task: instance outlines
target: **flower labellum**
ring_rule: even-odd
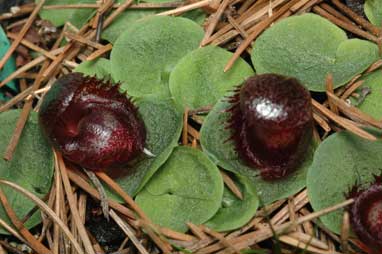
[[[375,182],[365,189],[361,189],[358,185],[354,186],[347,196],[348,198],[352,198],[356,201],[349,207],[350,221],[353,230],[360,240],[369,247],[377,251],[377,253],[382,253],[382,176],[375,176]]]
[[[119,92],[119,86],[91,77],[86,77],[79,73],[72,73],[59,78],[50,91],[46,94],[39,113],[39,123],[45,135],[54,147],[61,152],[64,158],[82,167],[92,170],[102,170],[108,168],[115,168],[123,166],[138,156],[144,149],[146,134],[144,123],[140,118],[136,108],[126,95]]]
[[[287,175],[297,168],[303,160],[311,142],[313,123],[310,93],[305,87],[301,85],[297,79],[274,74],[262,74],[247,79],[242,86],[238,88],[230,99],[231,106],[228,111],[231,113],[228,126],[232,133],[232,138],[234,141],[239,157],[247,164],[252,167],[259,169],[263,179],[268,180],[273,180],[281,178]]]

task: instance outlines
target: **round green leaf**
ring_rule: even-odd
[[[95,9],[89,8],[73,9],[75,8],[69,9],[57,9],[41,10],[39,14],[42,19],[49,20],[53,25],[57,26],[61,26],[68,22],[74,25],[75,27],[80,28],[90,19],[92,15],[96,12]],[[53,5],[79,4],[89,3],[94,4],[96,3],[96,0],[46,0],[44,6]],[[35,0],[36,4],[40,0]]]
[[[178,62],[170,76],[170,91],[175,101],[183,107],[187,107],[190,109],[194,109],[209,105],[213,105],[229,90],[245,81],[245,79],[254,74],[252,68],[241,58],[236,61],[234,66],[228,71],[224,73],[224,67],[233,54],[219,47],[213,46],[206,47],[197,49],[188,54]]]
[[[191,222],[195,224],[200,224],[206,221],[216,213],[220,206],[222,200],[223,190],[223,180],[217,167],[200,151],[196,149],[187,147],[177,147],[173,152],[171,156],[139,194],[136,196],[136,202],[153,222],[161,226],[167,227],[180,232],[185,232],[188,228],[186,223]]]
[[[0,158],[0,178],[10,181],[26,189],[40,198],[42,198],[49,193],[52,180],[54,163],[52,150],[45,140],[40,131],[37,121],[37,115],[32,113],[23,131],[11,161],[6,161]],[[20,111],[16,110],[12,110],[0,114],[0,121],[2,125],[0,132],[0,154],[4,154],[9,141],[11,139],[17,121],[19,117]],[[21,219],[25,217],[35,206],[33,202],[9,187],[1,185],[0,187],[4,192],[17,217]],[[41,222],[40,213],[36,212],[24,225],[29,229]],[[12,225],[3,208],[0,202],[0,218],[5,221],[10,225]],[[0,234],[9,234],[6,230],[0,227]]]
[[[234,143],[230,140],[231,134],[229,130],[225,128],[229,115],[226,111],[230,106],[225,97],[222,100],[218,102],[206,118],[201,130],[201,144],[203,149],[215,163],[227,170],[247,176],[255,186],[258,192],[259,197],[265,205],[280,199],[285,198],[296,193],[305,187],[306,183],[306,176],[307,170],[311,163],[315,147],[313,144],[307,152],[305,160],[297,170],[287,177],[276,181],[263,181],[259,175],[259,171],[244,165],[239,159],[234,147]]]
[[[74,70],[74,71],[82,73],[86,75],[92,76],[96,76],[97,78],[102,79],[106,78],[106,79],[110,78],[110,72],[111,68],[109,60],[104,58],[98,58],[98,59],[91,61],[87,61],[83,62],[77,66]]]
[[[155,10],[147,9],[136,9],[138,10],[132,9],[128,9],[119,15],[102,33],[102,38],[114,44],[115,42],[122,33],[130,26],[136,21],[144,17],[155,14],[159,11]]]
[[[333,76],[334,88],[340,87],[350,80],[356,75],[362,72],[378,59],[378,46],[368,41],[356,39],[348,40],[345,32],[327,20],[315,14],[305,14],[300,16],[295,16],[284,19],[278,22],[273,26],[265,31],[256,41],[252,55],[252,61],[257,73],[275,73],[295,77],[301,81],[309,90],[322,92],[325,91],[325,81],[326,77],[330,72]]]
[[[234,179],[236,184],[239,188],[243,196],[243,200],[238,199],[226,186],[224,189],[223,198],[222,202],[222,206],[214,216],[210,220],[205,223],[205,225],[217,231],[227,231],[236,229],[241,227],[248,223],[255,214],[259,205],[259,201],[257,195],[256,190],[253,184],[247,177],[236,174]]]
[[[153,153],[156,157],[150,157],[146,156],[131,167],[126,169],[130,173],[115,180],[128,193],[133,196],[145,185],[152,176],[167,159],[170,155],[174,148],[178,143],[183,124],[182,119],[182,114],[175,108],[174,103],[170,100],[165,100],[161,101],[154,99],[147,98],[137,100],[136,103],[139,112],[146,126],[146,148]],[[116,199],[120,200],[117,195],[112,194],[110,190],[110,194]]]
[[[167,10],[168,9],[127,9],[116,18],[102,33],[102,38],[114,44],[117,39],[126,29],[128,27],[134,22],[138,20],[147,16],[153,15]],[[203,11],[197,9],[185,13],[181,16],[193,20],[200,25],[204,22],[206,15]],[[147,0],[143,2],[152,3],[159,3],[163,2],[167,3],[172,2],[178,2],[178,0]],[[118,0],[117,3],[122,3],[126,0]]]
[[[202,28],[191,20],[177,17],[154,16],[145,18],[135,22],[122,33],[115,43],[111,55],[111,70],[113,79],[122,82],[122,88],[127,90],[131,96],[155,95],[158,96],[170,97],[168,85],[170,73],[181,58],[189,52],[198,47],[203,36],[203,32]]]
[[[315,153],[312,165],[309,169],[307,177],[307,185],[309,200],[314,210],[318,211],[323,209],[345,201],[345,194],[357,183],[366,186],[374,180],[373,174],[381,175],[382,154],[377,151],[382,151],[382,142],[378,141],[374,142],[368,141],[346,131],[333,134],[322,142]],[[334,232],[339,234],[341,230],[343,210],[339,210],[331,213],[320,218],[324,225]]]
[[[382,81],[382,74],[381,70],[378,70],[365,76],[362,80],[364,81],[361,87],[355,91],[362,95],[362,89],[370,89],[370,94],[367,95],[364,101],[360,103],[357,107],[364,112],[368,114],[377,119],[382,119]],[[358,103],[355,99],[351,99],[352,104]]]
[[[379,27],[382,27],[382,1],[380,0],[366,0],[365,4],[364,5],[364,11],[367,17],[370,21],[373,24]]]

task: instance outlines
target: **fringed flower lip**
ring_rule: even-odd
[[[240,158],[248,165],[259,170],[263,179],[268,180],[275,180],[286,176],[295,170],[303,160],[311,141],[313,126],[313,122],[311,102],[311,97],[309,92],[297,79],[274,74],[264,74],[251,77],[235,90],[233,95],[229,98],[230,108],[226,111],[231,113],[226,127],[231,130],[231,139],[234,141],[236,150]]]
[[[145,150],[146,131],[144,123],[140,117],[137,109],[127,96],[119,91],[119,84],[114,85],[110,81],[100,80],[94,77],[85,76],[79,73],[70,73],[59,78],[45,97],[39,113],[39,123],[45,135],[54,147],[61,152],[64,158],[82,167],[92,170],[121,167],[134,159]]]
[[[375,181],[371,185],[366,188],[362,188],[358,185],[355,185],[346,196],[348,198],[352,198],[356,201],[348,208],[350,216],[350,221],[352,229],[361,241],[378,253],[382,253],[382,175],[379,176],[375,176]]]

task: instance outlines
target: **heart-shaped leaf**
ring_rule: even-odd
[[[170,73],[181,58],[189,52],[198,47],[200,42],[203,37],[203,31],[201,27],[189,19],[159,16],[148,17],[135,22],[123,32],[116,42],[111,53],[111,69],[113,80],[122,82],[122,88],[127,90],[131,96],[155,95],[165,97],[170,97],[168,85]]]
[[[37,196],[42,198],[49,193],[53,174],[53,167],[54,163],[52,150],[45,140],[40,131],[37,121],[37,115],[32,113],[23,131],[11,161],[6,161],[0,158],[0,178],[10,181],[26,189]],[[0,132],[0,154],[4,154],[9,141],[13,134],[14,129],[20,113],[18,110],[11,110],[0,114],[0,121],[2,126]],[[34,203],[21,194],[6,186],[0,186],[4,192],[9,202],[16,214],[18,218],[22,219],[35,207]],[[36,212],[24,225],[29,229],[41,222],[40,212]],[[5,212],[2,205],[0,203],[0,218],[5,221],[10,225],[12,225]],[[6,230],[0,227],[0,234],[9,234]]]
[[[152,176],[167,159],[177,144],[179,139],[183,124],[182,119],[182,114],[175,108],[174,103],[170,100],[166,100],[160,101],[156,99],[144,98],[136,100],[136,104],[140,114],[145,124],[147,133],[146,148],[153,153],[156,157],[145,157],[131,167],[125,170],[129,172],[128,174],[117,179],[118,184],[128,193],[133,196],[147,183]],[[113,195],[114,198],[120,200],[116,195]]]
[[[87,61],[83,62],[77,66],[74,70],[74,71],[82,73],[86,75],[93,76],[95,76],[100,79],[110,79],[110,77],[111,65],[109,60],[104,58],[98,58],[98,59],[91,61]]]
[[[238,199],[226,186],[224,189],[223,198],[222,202],[222,206],[214,216],[204,224],[207,226],[217,231],[227,231],[242,227],[251,220],[251,219],[255,214],[258,208],[259,202],[254,184],[250,181],[247,177],[236,174],[234,178],[236,184],[239,188],[243,196],[243,200]]]
[[[315,147],[313,144],[307,153],[304,161],[300,167],[293,173],[286,178],[271,182],[262,180],[259,174],[259,171],[244,165],[239,159],[234,147],[234,145],[230,139],[231,135],[230,131],[225,128],[229,115],[226,111],[230,106],[226,98],[224,98],[218,102],[206,118],[201,130],[201,144],[204,150],[215,163],[227,170],[247,176],[254,184],[263,203],[268,204],[280,199],[285,198],[296,193],[305,187],[306,183],[306,176],[307,170],[311,163]]]
[[[374,142],[368,141],[346,131],[331,135],[320,144],[314,156],[313,162],[308,172],[307,179],[307,185],[309,200],[314,210],[318,211],[342,202],[346,200],[345,196],[354,185],[358,183],[365,186],[374,181],[373,174],[380,175],[382,170],[382,155],[378,151],[382,151],[382,142],[378,141]],[[320,218],[326,227],[334,232],[339,234],[341,230],[343,210],[339,210],[331,213]]]
[[[167,10],[165,9],[127,9],[116,18],[102,33],[102,38],[114,44],[117,39],[126,29],[128,27],[134,22],[138,20],[147,16],[153,15]],[[184,13],[182,16],[183,17],[193,20],[200,25],[204,22],[206,14],[202,11],[198,9]],[[143,2],[150,3],[161,3],[180,2],[177,0],[147,0]],[[122,3],[126,0],[118,0],[119,3]]]
[[[95,9],[89,8],[74,9],[76,8],[68,9],[57,9],[41,10],[39,14],[42,19],[49,20],[53,25],[57,26],[61,26],[68,22],[74,25],[75,27],[80,28],[90,19],[92,15],[96,12]],[[87,3],[95,4],[97,2],[94,0],[46,0],[44,6],[53,5],[61,5]],[[40,0],[35,0],[36,4]]]
[[[186,223],[191,222],[195,224],[200,224],[208,220],[216,213],[220,206],[222,200],[223,190],[223,181],[218,169],[201,151],[187,147],[177,147],[173,152],[171,156],[139,194],[135,197],[137,203],[154,223],[170,228],[177,231],[184,232],[188,229]]]
[[[355,99],[351,98],[351,103],[357,106],[361,110],[366,113],[377,119],[382,119],[382,110],[381,112],[382,104],[382,74],[381,70],[377,70],[365,76],[361,79],[364,81],[360,88],[355,91],[361,96],[361,98]],[[367,93],[366,97],[362,102],[358,102],[358,101]]]
[[[378,0],[366,0],[365,4],[364,5],[364,11],[367,17],[370,21],[370,22],[379,27],[382,27],[382,1]]]
[[[267,30],[256,40],[252,54],[252,61],[255,67],[256,73],[275,73],[295,77],[301,81],[309,90],[321,92],[325,90],[325,81],[326,77],[330,72],[333,76],[333,82],[335,88],[342,86],[356,75],[362,72],[378,59],[378,46],[370,42],[357,39],[348,40],[345,32],[327,20],[315,14],[306,14],[299,16],[295,16],[283,19]]]
[[[16,66],[14,57],[11,57],[0,72],[0,81],[4,80],[6,78],[12,73],[16,70]],[[10,46],[9,40],[8,39],[1,26],[0,27],[0,59],[5,55]],[[7,86],[12,89],[12,90],[17,91],[16,84],[14,80],[7,83]],[[5,99],[0,91],[0,100]]]
[[[187,107],[190,109],[194,109],[209,105],[213,105],[229,90],[245,81],[245,79],[254,74],[252,68],[242,59],[238,59],[233,67],[228,72],[224,72],[224,67],[226,63],[233,55],[224,49],[213,46],[206,47],[197,49],[189,53],[178,62],[170,76],[170,92],[177,103],[183,107]]]

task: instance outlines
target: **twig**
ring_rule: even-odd
[[[345,254],[349,253],[349,242],[348,244],[350,229],[349,214],[346,210],[343,215],[343,218],[341,230],[341,245],[342,249]]]
[[[182,143],[183,145],[187,145],[188,143],[188,117],[189,113],[188,113],[189,111],[187,107],[186,107],[184,112],[183,115],[183,122],[182,139]]]
[[[112,210],[109,211],[110,215],[114,220],[117,224],[131,240],[141,254],[150,254],[140,242],[135,235],[132,228],[126,223]]]
[[[335,5],[342,11],[351,18],[357,23],[361,26],[366,29],[372,33],[376,36],[380,35],[380,29],[372,24],[368,21],[360,16],[356,13],[350,8],[338,0],[332,0],[332,3]]]
[[[229,3],[232,0],[223,0],[219,6],[215,14],[212,14],[212,18],[206,31],[204,37],[201,42],[201,46],[205,46],[207,41],[214,31],[218,22],[224,11],[227,7]]]
[[[82,241],[87,254],[95,254],[94,250],[85,228],[80,219],[78,209],[75,205],[75,201],[72,190],[67,173],[66,167],[62,158],[61,154],[57,152],[55,152],[56,158],[57,159],[64,188],[72,216],[72,218],[75,222],[76,227],[78,231],[80,237]]]
[[[330,93],[334,93],[333,82],[333,78],[332,74],[328,74],[326,78],[326,90],[327,96]],[[332,112],[337,115],[339,114],[338,108],[337,108],[335,103],[333,103],[331,98],[328,98],[328,100],[329,106]]]
[[[78,243],[75,241],[73,236],[70,232],[66,225],[60,220],[51,208],[50,208],[41,200],[33,194],[26,190],[20,186],[8,181],[0,179],[0,184],[6,185],[6,186],[10,187],[28,198],[36,204],[43,211],[48,215],[49,215],[52,220],[59,225],[61,229],[72,244],[76,251],[80,254],[85,254],[82,250]]]
[[[97,189],[100,195],[101,206],[104,216],[108,221],[109,219],[109,206],[106,192],[101,183],[97,177],[94,173],[84,168],[83,169],[84,171],[87,175],[91,181]]]
[[[108,44],[90,54],[86,59],[87,61],[91,61],[97,59],[97,58],[111,50],[112,50],[113,47],[112,44]]]
[[[207,6],[214,1],[212,0],[204,0],[191,4],[177,8],[176,9],[163,12],[156,14],[158,16],[167,16],[172,15],[179,14],[196,9]]]
[[[99,200],[100,200],[100,196],[98,192],[88,183],[71,169],[68,170],[68,175],[71,181],[75,183],[75,184],[86,192],[91,196]],[[117,211],[125,216],[133,219],[135,218],[135,214],[131,210],[124,206],[110,199],[108,199],[109,205],[111,207]]]
[[[23,27],[18,34],[18,36],[13,42],[6,53],[2,58],[0,61],[0,70],[2,69],[12,54],[14,52],[29,29],[40,10],[44,4],[46,0],[40,0],[38,4],[29,17],[27,21],[24,25]]]
[[[230,190],[231,190],[234,195],[241,200],[243,200],[243,195],[238,187],[235,183],[229,176],[230,175],[226,174],[223,170],[220,170],[220,172],[223,178],[223,180],[225,184],[228,188]]]
[[[13,224],[28,243],[29,246],[38,253],[41,254],[51,254],[51,251],[45,246],[35,239],[34,237],[18,218],[15,212],[11,207],[6,196],[5,195],[1,187],[0,189],[0,200],[5,211]]]
[[[367,132],[353,124],[352,124],[346,119],[336,115],[328,109],[316,101],[312,99],[312,104],[314,108],[339,125],[359,136],[368,140],[372,141],[376,141],[377,139],[376,137]]]
[[[314,8],[313,6],[313,11],[324,17],[333,23],[348,31],[349,31],[359,36],[372,41],[376,43],[378,43],[378,38],[370,33],[366,32],[354,25],[346,22],[332,15],[320,7],[316,6]]]

